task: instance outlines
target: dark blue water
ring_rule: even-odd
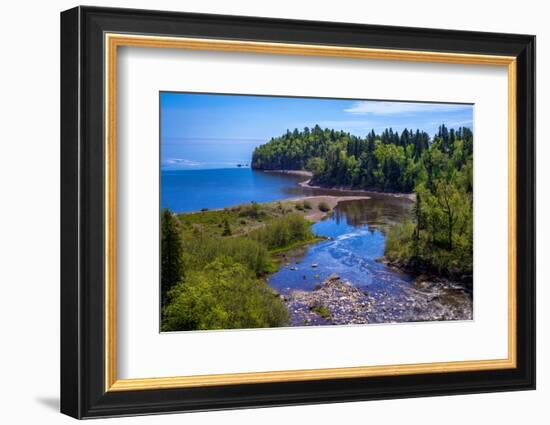
[[[248,203],[252,201],[260,203],[290,198],[299,194],[297,183],[305,178],[274,173],[267,173],[246,168],[234,168],[232,169],[179,170],[166,170],[161,172],[161,207],[170,209],[175,212],[184,212],[199,211],[204,208],[217,209]]]
[[[295,289],[312,290],[333,273],[359,287],[371,290],[400,290],[403,285],[407,285],[412,281],[410,276],[396,272],[375,260],[384,254],[385,235],[382,230],[366,223],[369,218],[368,214],[363,215],[359,213],[382,207],[380,201],[371,199],[364,201],[351,201],[340,204],[332,216],[313,225],[312,230],[318,235],[329,238],[328,240],[309,246],[288,256],[283,262],[283,267],[269,279],[269,284],[282,293]],[[375,223],[391,220],[391,215],[395,213],[395,206],[388,211],[382,211]]]

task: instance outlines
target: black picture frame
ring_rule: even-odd
[[[535,389],[535,37],[530,35],[475,32],[229,16],[109,8],[77,7],[61,13],[61,413],[80,418],[306,404]],[[291,43],[514,56],[517,60],[517,367],[512,369],[290,382],[113,392],[105,392],[104,291],[104,191],[105,183],[104,144],[104,35],[111,32]]]

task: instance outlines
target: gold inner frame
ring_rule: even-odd
[[[516,215],[516,57],[501,56],[367,48],[225,40],[134,35],[107,33],[105,37],[105,184],[105,374],[105,391],[121,391],[226,385],[382,376],[505,369],[516,368],[516,257],[517,252]],[[243,373],[141,378],[137,379],[118,379],[116,369],[117,356],[116,291],[116,233],[116,193],[117,183],[116,179],[117,67],[117,48],[120,46],[257,53],[266,54],[316,56],[382,60],[500,66],[507,67],[508,77],[508,357],[504,359],[370,366]]]

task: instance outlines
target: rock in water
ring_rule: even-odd
[[[291,316],[291,325],[296,326],[330,324],[360,324],[369,323],[369,313],[373,304],[373,300],[363,292],[346,281],[340,279],[338,275],[332,274],[312,291],[294,291],[284,300]]]

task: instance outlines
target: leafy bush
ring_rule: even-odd
[[[288,313],[285,306],[276,293],[264,282],[258,279],[242,265],[228,258],[220,258],[206,266],[203,270],[196,270],[188,273],[183,281],[172,289],[169,294],[169,302],[163,312],[162,331],[201,330],[247,328],[276,327],[285,325],[288,320]]]
[[[414,250],[412,242],[415,229],[415,224],[408,220],[391,226],[386,236],[385,247],[385,254],[388,259],[393,261],[402,258],[411,258],[414,254]]]
[[[253,240],[257,241],[266,247],[267,249],[272,250],[286,247],[297,242],[311,240],[313,237],[309,223],[304,219],[302,215],[296,213],[292,213],[282,217],[280,217],[269,222],[263,227],[255,230],[249,233],[249,237]]]
[[[318,209],[323,212],[328,212],[332,209],[331,208],[327,202],[323,201],[318,204]]]
[[[431,170],[431,175],[425,170],[419,177],[416,187],[415,223],[405,222],[392,226],[388,233],[385,251],[387,258],[430,272],[467,281],[471,276],[473,268],[473,199],[472,195],[471,158],[460,169],[456,170],[456,160],[441,152],[437,145],[429,149],[424,160]],[[462,143],[458,140],[455,144],[455,150],[460,151]]]
[[[261,210],[261,205],[254,201],[252,201],[249,205],[241,206],[240,209],[239,215],[242,217],[248,217],[252,218],[257,219],[263,216],[265,216],[265,212]]]
[[[306,200],[305,201],[304,199],[303,204],[304,209],[308,209],[308,210],[312,209],[312,206],[310,202]]]
[[[318,314],[323,318],[328,319],[330,316],[330,312],[329,310],[326,306],[322,305],[316,305],[312,307],[311,306],[311,311],[312,311]]]
[[[183,245],[183,260],[185,270],[199,270],[220,257],[227,257],[243,265],[254,272],[258,277],[272,271],[272,266],[270,257],[266,247],[257,241],[246,238],[240,237],[225,238],[213,237],[199,233],[191,237],[184,238]]]
[[[223,229],[222,236],[231,236],[232,234],[231,228],[227,219],[226,217],[223,222]]]

